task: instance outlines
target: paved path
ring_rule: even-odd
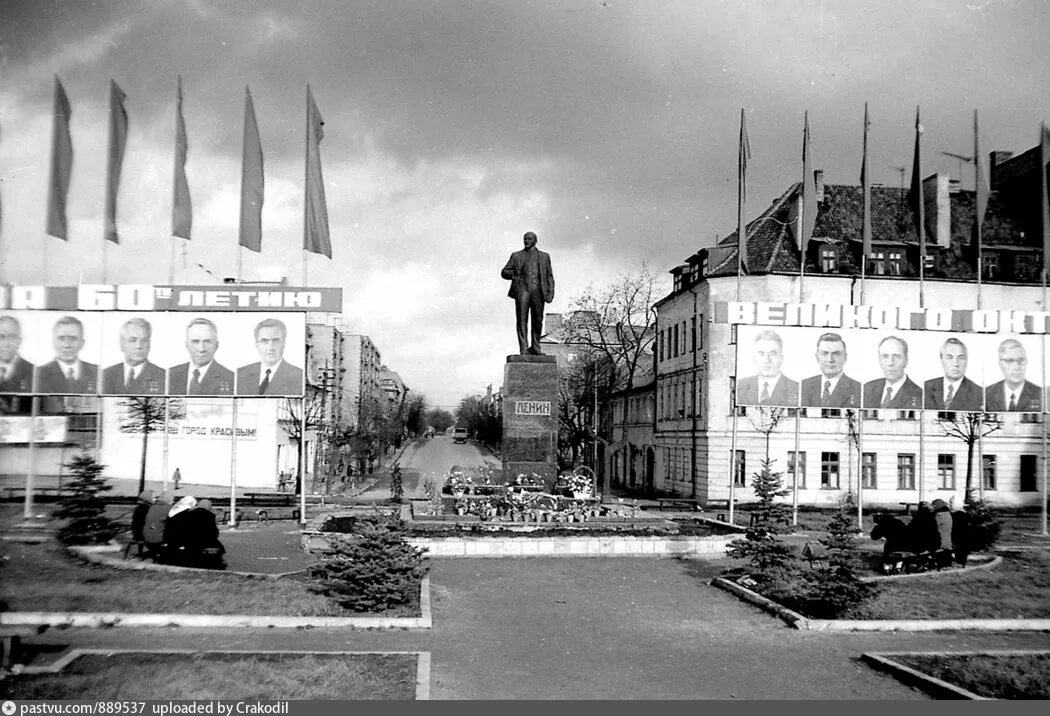
[[[664,559],[539,559],[432,561],[432,609],[435,627],[430,631],[260,630],[130,629],[49,631],[35,641],[101,647],[318,650],[419,650],[431,652],[431,696],[436,699],[673,699],[738,698],[823,699],[915,699],[924,695],[856,661],[862,651],[909,649],[1050,648],[1050,634],[977,635],[941,634],[833,634],[797,631],[705,583],[722,567],[702,562]]]

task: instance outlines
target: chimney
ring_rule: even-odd
[[[814,179],[817,202],[824,202],[824,179],[823,177],[824,171],[819,169],[814,171]]]
[[[926,178],[923,182],[924,209],[927,238],[934,237],[937,247],[950,248],[951,243],[950,228],[950,177],[946,174],[937,173]]]

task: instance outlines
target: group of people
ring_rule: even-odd
[[[144,545],[147,555],[158,563],[201,568],[222,569],[225,565],[223,557],[225,550],[219,539],[219,531],[210,500],[206,499],[199,500],[189,495],[174,499],[165,493],[158,498],[149,489],[141,493],[132,515],[132,536],[134,541]]]
[[[953,511],[943,499],[934,499],[932,503],[920,502],[914,515],[908,523],[890,514],[884,513],[874,515],[875,525],[871,533],[872,540],[885,539],[883,554],[883,571],[889,573],[901,572],[911,566],[919,568],[925,565],[940,569],[950,566],[954,560],[961,566],[965,566],[970,552],[969,517],[965,511]]]
[[[86,343],[83,322],[74,315],[61,316],[52,327],[53,361],[35,367],[21,355],[22,332],[19,320],[14,315],[0,315],[0,393],[139,395],[185,395],[294,396],[302,394],[303,370],[284,360],[288,331],[284,321],[267,317],[254,327],[253,336],[260,361],[237,368],[236,372],[214,360],[219,347],[218,328],[212,320],[202,317],[193,318],[186,327],[185,346],[189,360],[166,370],[149,360],[153,329],[151,323],[143,317],[132,317],[123,323],[119,332],[119,347],[124,359],[99,371],[99,366],[82,359],[80,355]]]
[[[968,365],[968,349],[963,341],[954,336],[946,339],[938,350],[943,374],[918,384],[908,376],[909,353],[907,341],[897,336],[887,336],[878,344],[878,361],[883,377],[863,383],[845,374],[845,366],[848,355],[844,338],[838,333],[823,333],[817,340],[815,358],[821,373],[798,382],[782,374],[784,355],[783,340],[774,330],[762,330],[754,337],[753,354],[757,375],[740,378],[736,399],[739,405],[762,405],[816,407],[832,409],[876,409],[962,411],[1017,412],[1041,412],[1043,388],[1026,378],[1028,360],[1025,348],[1018,339],[1006,339],[998,346],[998,364],[1004,379],[983,388],[965,375]]]

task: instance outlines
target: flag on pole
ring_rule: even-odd
[[[119,239],[116,226],[116,208],[122,164],[127,140],[128,118],[124,103],[126,95],[113,80],[111,80],[110,97],[109,150],[107,160],[107,170],[105,212],[105,239],[119,244]]]
[[[872,250],[871,203],[871,186],[868,168],[868,136],[870,125],[867,102],[865,103],[863,137],[863,153],[861,173],[862,197],[862,261],[865,266]]]
[[[239,245],[256,252],[261,252],[261,217],[264,195],[263,155],[250,89],[246,87],[244,130],[243,142]]]
[[[70,129],[71,108],[64,89],[58,77],[55,76],[52,145],[48,199],[48,209],[46,227],[47,234],[67,241],[67,222],[66,211],[68,191],[70,181],[73,157]]]
[[[181,75],[177,80],[177,93],[175,127],[175,151],[172,216],[172,235],[186,239],[191,239],[192,219],[192,206],[185,169],[188,147],[188,143],[182,106],[183,99],[181,81]]]
[[[913,216],[918,238],[921,265],[925,266],[926,249],[925,230],[925,212],[922,179],[921,156],[921,136],[924,130],[920,122],[919,108],[917,107],[915,127],[915,139],[913,161],[913,168],[909,196],[912,206]]]
[[[979,232],[984,220],[989,198],[990,189],[983,170],[983,157],[980,149],[979,136],[978,111],[974,109],[974,140],[975,184],[976,208],[975,225]]]
[[[746,128],[745,113],[742,107],[741,114],[738,163],[738,276],[748,272],[747,257],[746,195],[747,166],[751,156],[750,145]]]
[[[803,176],[800,191],[796,233],[796,242],[801,255],[801,264],[804,268],[806,251],[815,226],[817,211],[816,188],[814,172],[811,167],[811,144],[807,110],[805,117],[803,147]]]
[[[1040,152],[1039,163],[1041,208],[1043,251],[1044,277],[1050,273],[1050,195],[1048,195],[1048,187],[1047,168],[1050,161],[1050,132],[1045,123],[1041,123],[1040,137]]]
[[[307,84],[307,122],[304,218],[304,250],[332,257],[326,201],[319,151],[319,144],[324,135],[323,130],[324,121],[314,101],[310,87]]]

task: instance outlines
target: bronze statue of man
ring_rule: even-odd
[[[544,304],[553,301],[555,286],[549,254],[536,249],[537,237],[534,232],[526,232],[523,237],[524,249],[512,253],[501,273],[502,278],[510,280],[511,284],[508,296],[515,301],[516,328],[520,355],[543,355],[539,345],[542,334]],[[531,317],[531,343],[528,323]]]

